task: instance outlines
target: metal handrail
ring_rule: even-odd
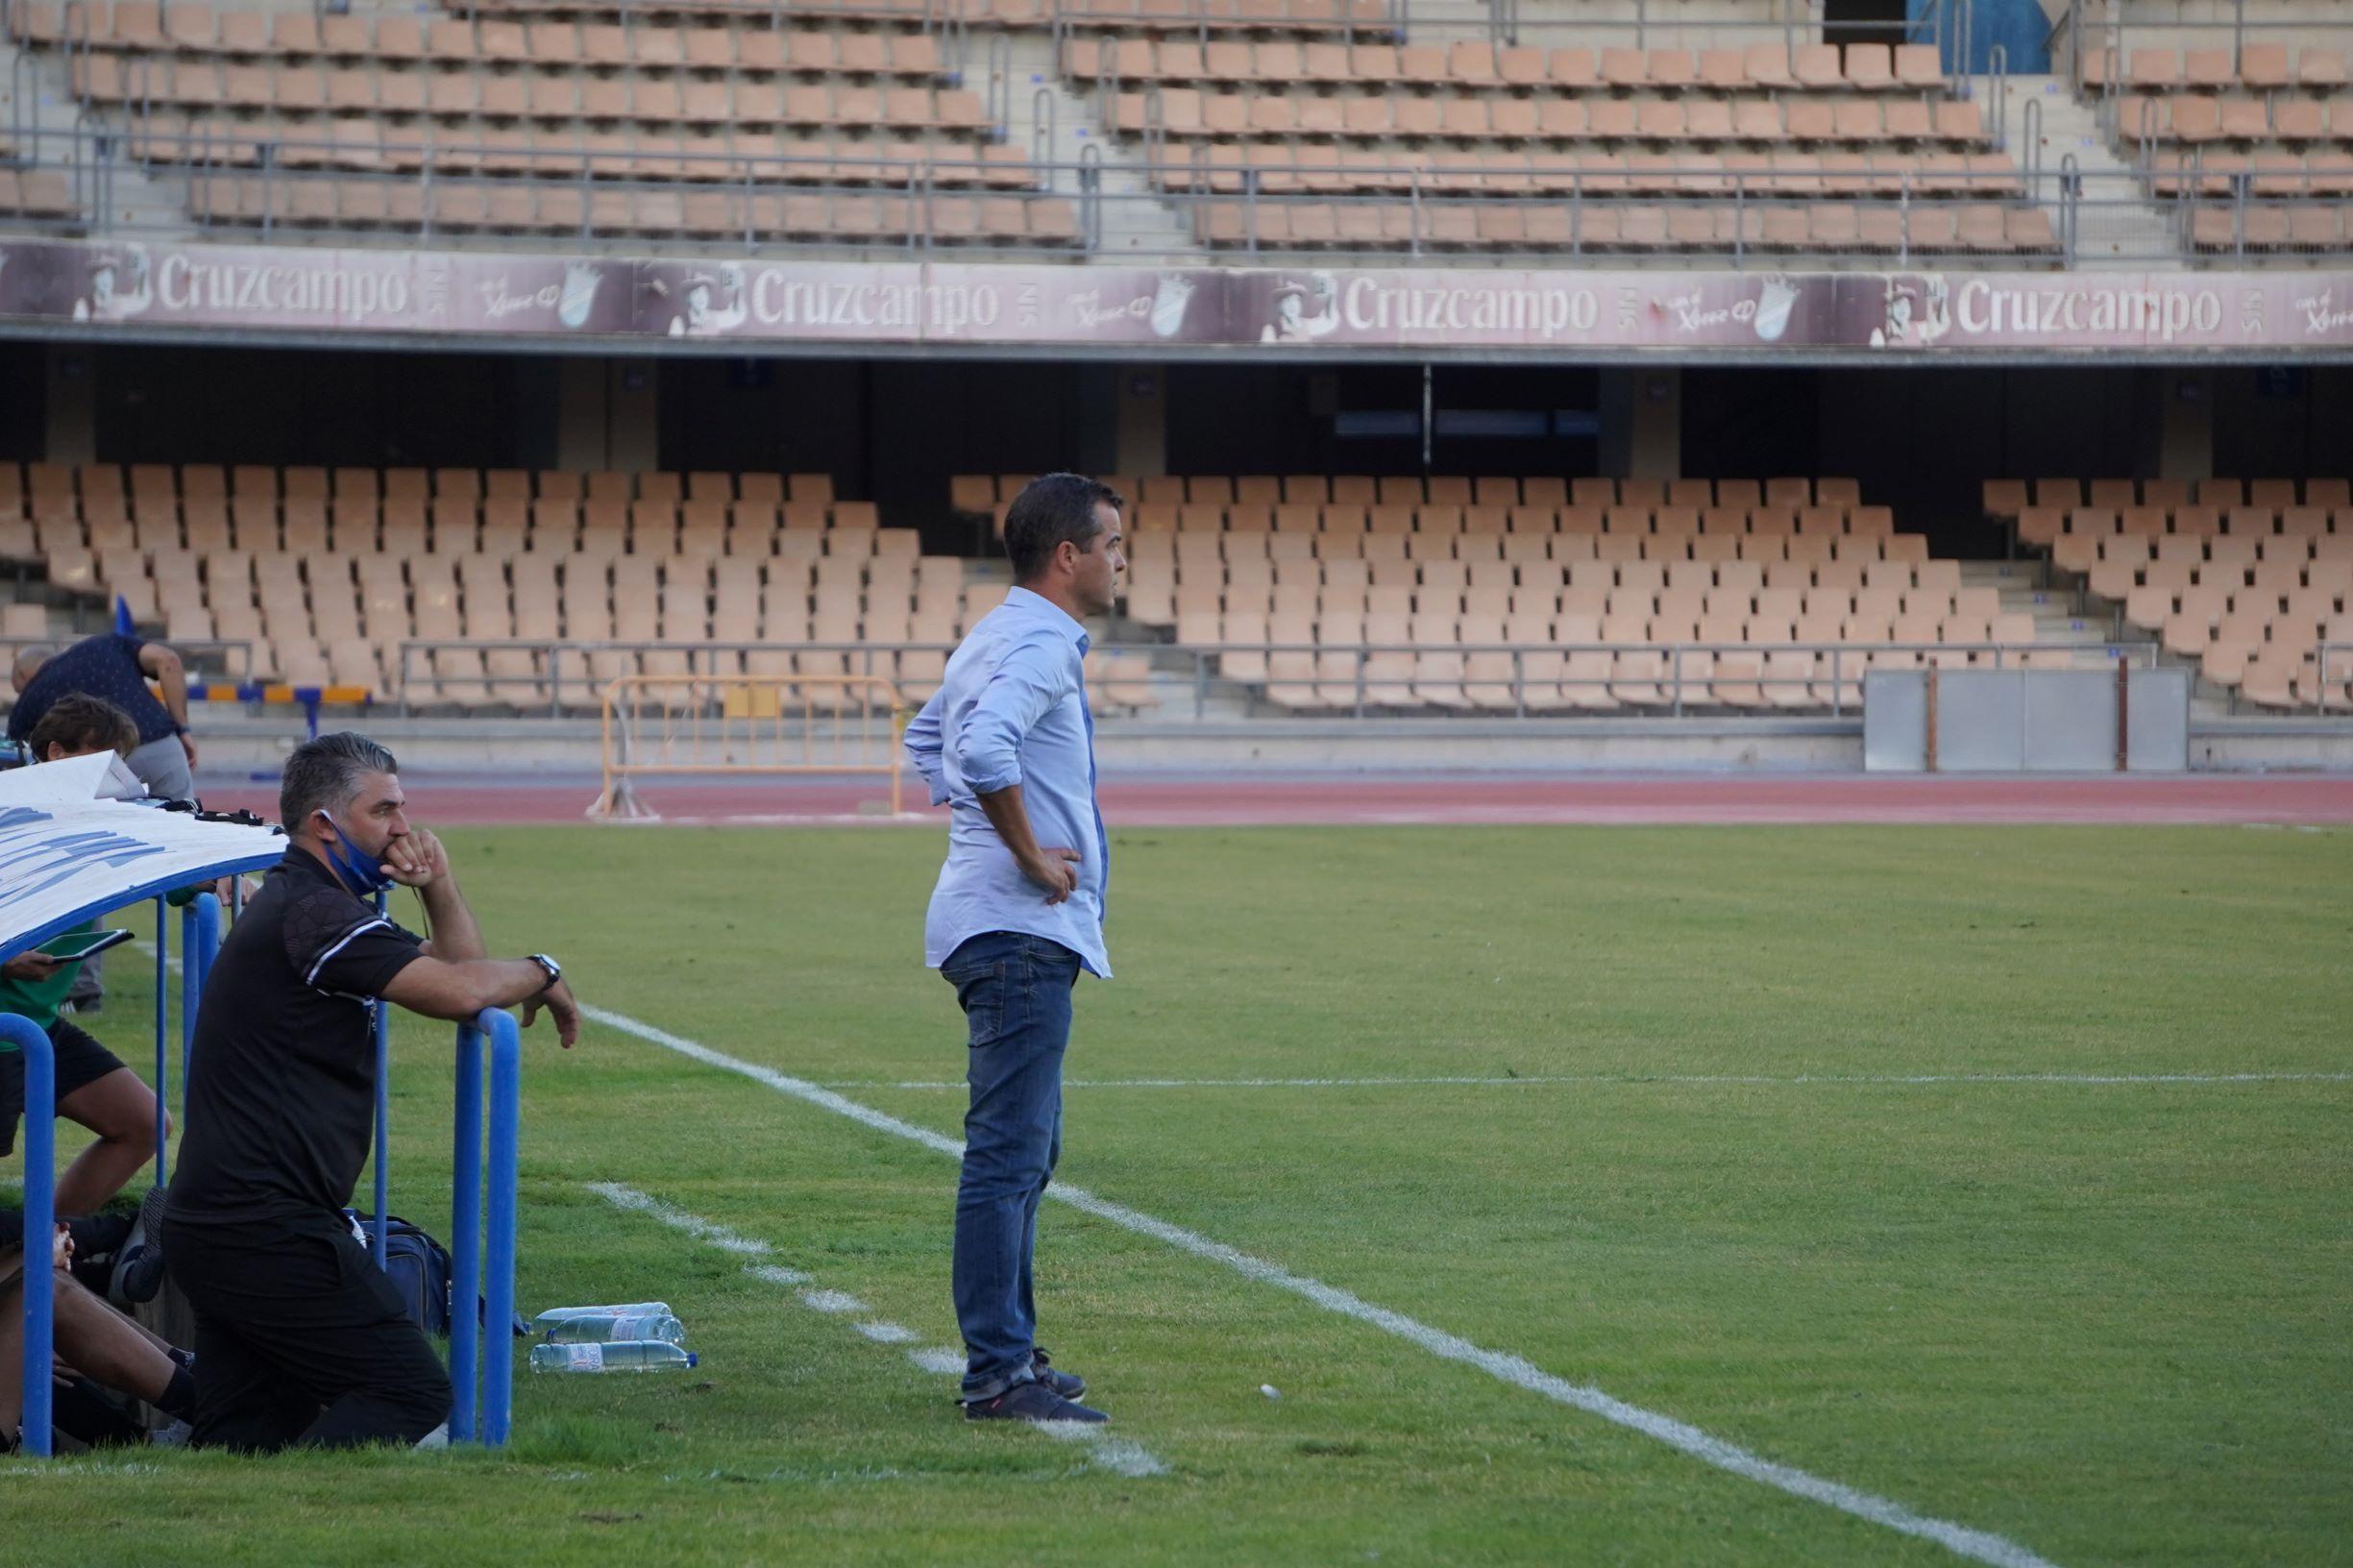
[[[232,677],[240,680],[252,679],[254,639],[179,639],[164,635],[150,640],[168,643],[171,648],[188,657],[191,663],[200,663],[217,655],[226,666],[226,655],[233,651],[239,655],[245,673]],[[29,647],[55,647],[74,641],[72,636],[0,636],[0,652],[12,657],[15,650]]]
[[[2324,639],[2316,648],[2316,687],[2313,711],[2317,715],[2326,712],[2330,705],[2327,696],[2330,680],[2329,668],[2332,654],[2353,656],[2353,643],[2336,643]],[[2346,672],[2353,671],[2353,657],[2341,657],[2339,662],[2340,679],[2343,678]]]
[[[486,691],[496,686],[536,684],[546,687],[551,713],[565,705],[566,680],[577,681],[592,698],[603,685],[587,673],[589,657],[598,654],[680,653],[687,658],[688,679],[730,674],[713,668],[696,669],[697,662],[744,653],[819,653],[861,656],[864,667],[856,674],[875,675],[874,658],[905,652],[949,654],[957,645],[952,643],[716,641],[707,638],[638,640],[603,639],[404,639],[400,643],[397,668],[404,714],[413,706],[406,695],[413,684]],[[545,674],[536,675],[496,675],[443,677],[429,671],[429,655],[439,651],[530,652],[546,658]],[[567,658],[579,664],[580,674],[567,676],[564,667]]]
[[[1511,655],[1513,712],[1527,714],[1527,661],[1531,655],[1653,654],[1668,660],[1667,674],[1546,675],[1535,683],[1547,687],[1607,688],[1613,686],[1671,689],[1673,695],[1662,701],[1625,704],[1667,708],[1679,718],[1687,705],[1710,705],[1686,696],[1687,686],[1709,687],[1721,681],[1763,688],[1829,684],[1831,716],[1843,716],[1849,674],[1857,682],[1877,654],[1993,655],[1995,669],[2011,656],[2077,650],[2047,644],[1966,643],[1816,643],[1791,642],[1694,642],[1486,644],[1251,644],[1185,645],[1154,651],[1189,654],[1195,660],[1195,718],[1204,713],[1208,664],[1228,654],[1309,654],[1352,657],[1354,675],[1334,682],[1318,675],[1303,679],[1252,678],[1246,685],[1354,685],[1354,714],[1361,718],[1368,707],[1431,707],[1429,702],[1393,703],[1372,698],[1375,688],[1434,684],[1483,688],[1500,683],[1459,675],[1424,683],[1412,675],[1371,675],[1369,662],[1381,654]],[[1799,676],[1757,674],[1687,675],[1683,661],[1689,655],[1727,655],[1761,660],[1771,654],[1799,654],[1829,660],[1830,670]],[[2109,643],[2096,646],[2106,659],[2145,657],[2145,668],[2158,667],[2159,644]]]
[[[1112,649],[1189,658],[1196,718],[1204,714],[1209,684],[1219,662],[1228,655],[1311,654],[1352,658],[1354,674],[1337,681],[1310,676],[1305,685],[1353,684],[1358,715],[1370,706],[1431,706],[1426,703],[1387,703],[1372,695],[1383,687],[1416,684],[1414,677],[1373,674],[1369,661],[1382,654],[1512,655],[1513,711],[1527,713],[1527,660],[1534,654],[1658,654],[1669,663],[1666,675],[1541,676],[1536,685],[1670,687],[1675,695],[1658,703],[1680,715],[1684,706],[1704,704],[1685,695],[1687,685],[1707,686],[1723,676],[1685,674],[1685,656],[1728,654],[1745,658],[1790,653],[1830,659],[1830,671],[1800,676],[1738,675],[1739,684],[1765,686],[1831,684],[1829,706],[1834,717],[1847,711],[1843,688],[1879,654],[1992,655],[1995,669],[2022,655],[2079,651],[2074,647],[1996,642],[1663,642],[1633,643],[1330,643],[1226,642]],[[863,663],[850,674],[880,678],[876,662],[906,653],[948,654],[956,645],[944,643],[712,642],[707,640],[411,639],[400,644],[401,710],[412,712],[411,688],[461,691],[530,684],[545,690],[550,714],[563,710],[567,678],[590,698],[602,689],[585,673],[589,654],[681,653],[687,656],[687,673],[651,678],[683,681],[721,677],[737,672],[695,668],[696,660],[744,653],[852,655]],[[443,676],[429,672],[429,654],[440,651],[528,651],[543,657],[544,669],[537,674]],[[2155,669],[2161,652],[2159,644],[2119,641],[2096,645],[2105,661],[2124,656]],[[1456,676],[1450,684],[1485,687],[1498,682]],[[563,666],[567,657],[579,661],[582,674],[567,677]],[[812,682],[835,677],[831,672],[807,672]],[[799,675],[758,676],[789,684]],[[1262,676],[1239,683],[1255,686],[1271,683]]]
[[[2246,0],[2235,0],[2229,18],[2172,16],[2132,22],[2120,3],[2095,18],[2088,14],[2088,0],[2071,0],[2050,32],[2053,38],[2063,27],[2071,33],[2071,84],[2079,94],[2084,86],[2085,31],[2096,30],[2096,51],[2103,57],[2102,100],[2112,100],[2120,93],[2128,51],[2125,39],[2127,25],[2159,35],[2230,33],[2233,72],[2243,71],[2248,30],[2275,31],[2296,37],[2316,33],[2353,31],[2353,16],[2327,18],[2295,12],[2249,18]],[[2113,135],[2113,123],[2103,127]]]
[[[91,219],[30,220],[18,227],[82,227],[104,238],[170,232],[156,218],[131,216],[107,197],[113,140],[127,140],[132,161],[171,169],[190,181],[188,216],[201,229],[396,243],[422,237],[464,243],[438,193],[512,194],[535,230],[550,231],[556,217],[585,243],[622,243],[645,231],[634,207],[619,226],[602,225],[589,194],[740,204],[700,214],[723,227],[674,243],[781,248],[921,246],[930,239],[929,198],[1033,203],[1090,193],[1089,159],[1021,162],[1017,185],[1004,164],[931,154],[920,160],[660,150],[662,176],[600,173],[605,156],[579,147],[525,152],[446,137],[429,124],[393,151],[402,171],[335,168],[351,150],[320,137],[239,134],[208,122],[157,131],[153,119],[120,134],[89,126],[37,134],[34,149],[45,165],[68,171]],[[1475,211],[1567,211],[1571,257],[1588,254],[1586,210],[1728,208],[1740,221],[1731,235],[1675,240],[1676,248],[1748,260],[1758,240],[1749,230],[1750,210],[1781,201],[1899,214],[1894,253],[1948,253],[1961,265],[1974,257],[1940,234],[1926,244],[1912,214],[1999,203],[2023,210],[2027,178],[2012,167],[1954,170],[1935,177],[1938,194],[1925,194],[1914,171],[1808,165],[1730,172],[1691,153],[1662,154],[1643,167],[1555,165],[1542,170],[1484,159],[1437,167],[1405,157],[1379,170],[1320,154],[1315,161],[1209,166],[1203,146],[1159,144],[1135,170],[1151,184],[1140,193],[1113,193],[1093,175],[1091,216],[1068,233],[1015,237],[1015,246],[1048,256],[1098,251],[1107,204],[1141,202],[1190,223],[1201,241],[1168,257],[1226,243],[1200,231],[1206,205],[1248,208],[1240,248],[1246,255],[1290,251],[1270,241],[1260,211],[1295,205],[1411,207],[1415,218],[1399,239],[1350,245],[1359,256],[1425,254],[1434,241],[1432,213],[1451,207]],[[2055,217],[2066,219],[2069,202],[2096,210],[2169,211],[2185,227],[2201,208],[2233,209],[2323,184],[2332,175],[2263,174],[2263,186],[2211,194],[2193,184],[2175,196],[2152,197],[2148,158],[2138,168],[2095,178],[2077,171]],[[891,226],[876,238],[795,233],[762,221],[753,200],[907,200],[908,206],[869,214]],[[331,216],[334,202],[294,213],[302,190],[322,186],[397,188],[416,199],[415,210],[393,226]],[[1873,257],[1888,251],[1782,239],[1811,257]],[[1466,184],[1500,174],[1550,187],[1512,196]],[[228,178],[255,182],[259,209],[223,207]],[[1479,239],[1481,251],[1561,256],[1559,248]],[[2297,254],[2342,254],[2353,242],[2341,241]],[[2180,243],[2142,254],[2179,258]],[[567,189],[574,207],[549,211]]]
[[[1987,116],[1990,120],[1994,146],[1997,151],[2006,151],[2008,143],[2006,122],[2010,92],[2008,55],[2006,44],[1998,41],[1989,49],[1987,69],[1989,110]]]

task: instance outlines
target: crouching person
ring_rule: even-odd
[[[80,1286],[68,1270],[73,1249],[62,1225],[52,1239],[55,1381],[53,1429],[89,1446],[145,1441],[147,1433],[105,1396],[108,1391],[145,1400],[180,1423],[194,1414],[195,1385],[188,1358]],[[21,1255],[22,1214],[0,1211],[0,1452],[13,1452],[20,1438],[24,1260]]]
[[[544,1005],[568,1048],[576,1038],[578,1011],[551,958],[491,960],[439,842],[409,824],[394,757],[364,736],[324,735],[291,753],[282,780],[281,814],[292,843],[222,943],[203,994],[186,1091],[185,1133],[162,1224],[164,1265],[195,1310],[198,1401],[191,1444],[253,1451],[428,1440],[447,1422],[453,1389],[438,1357],[341,1215],[370,1151],[374,1092],[373,1010],[384,1001],[437,1019],[468,1020],[482,1009],[524,1004],[527,1026]],[[431,937],[424,942],[377,913],[369,896],[393,882],[418,891]]]

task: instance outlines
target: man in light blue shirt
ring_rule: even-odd
[[[941,688],[909,725],[904,743],[935,803],[952,806],[949,848],[925,921],[926,961],[953,985],[968,1019],[969,1101],[953,1256],[953,1296],[968,1357],[961,1397],[968,1418],[1102,1422],[1108,1417],[1076,1402],[1086,1384],[1037,1346],[1032,1267],[1039,1205],[1060,1155],[1061,1066],[1072,1019],[1071,997],[1080,969],[1110,978],[1103,934],[1109,846],[1095,796],[1092,723],[1083,683],[1084,618],[1109,612],[1124,569],[1119,497],[1106,485],[1073,474],[1052,474],[1034,480],[1009,507],[1003,534],[1017,582],[1004,603],[977,623],[947,664]]]

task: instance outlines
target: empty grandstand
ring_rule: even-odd
[[[2353,699],[2343,357],[2353,352],[2353,102],[2344,86],[2353,31],[2332,7],[2229,0],[966,0],[306,8],[211,0],[14,0],[0,15],[11,108],[0,190],[0,331],[20,410],[0,452],[0,551],[15,579],[6,635],[48,640],[122,614],[196,653],[223,706],[301,691],[448,722],[577,725],[620,678],[753,677],[822,706],[827,681],[878,676],[913,704],[1008,584],[993,528],[1024,475],[1070,465],[1108,475],[1127,497],[1131,571],[1091,665],[1097,708],[1140,732],[1376,730],[1852,736],[1875,672],[2186,670],[2198,723],[2320,724]]]
[[[2343,22],[2322,12],[2083,0],[2018,35],[2031,0],[1822,9],[1803,0],[1550,0],[1544,4],[1087,4],[583,5],[335,12],[175,0],[12,0],[5,25],[12,68],[11,175],[0,208],[54,233],[185,233],[386,243],[412,236],[456,245],[536,241],[1154,257],[1229,254],[1597,255],[2010,261],[2337,252],[2352,184]]]

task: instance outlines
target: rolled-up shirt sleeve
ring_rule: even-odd
[[[910,762],[926,782],[932,806],[944,804],[950,796],[944,771],[943,757],[942,694],[936,692],[909,723],[902,739],[903,747]]]
[[[993,794],[1022,783],[1019,749],[1030,729],[1071,690],[1075,653],[1066,639],[1043,632],[1020,643],[1005,655],[949,738],[964,782],[976,796]]]

